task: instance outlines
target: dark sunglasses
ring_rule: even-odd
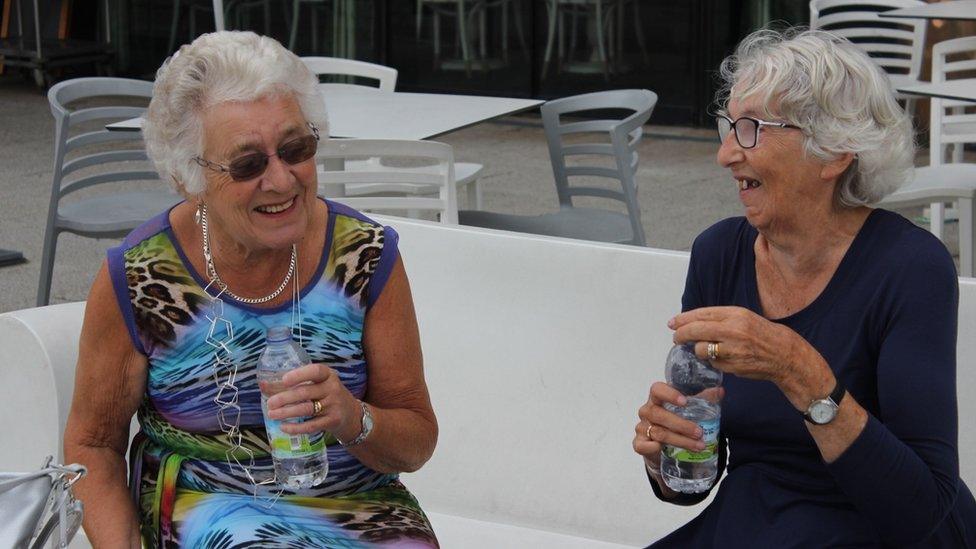
[[[316,154],[319,140],[319,133],[316,127],[309,123],[312,134],[291,140],[281,145],[274,153],[270,155],[259,152],[248,153],[233,160],[227,166],[194,156],[193,161],[202,167],[219,172],[228,173],[233,180],[239,182],[251,180],[263,174],[266,170],[271,156],[276,156],[284,162],[290,165],[295,165],[307,161]]]
[[[744,149],[749,149],[755,147],[758,143],[760,131],[762,127],[774,127],[781,128],[802,129],[797,126],[789,124],[776,122],[769,122],[750,117],[742,117],[734,121],[729,117],[720,113],[715,115],[715,119],[719,137],[722,143],[730,132],[734,132],[737,143]]]

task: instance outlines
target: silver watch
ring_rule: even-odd
[[[346,442],[336,439],[342,447],[350,447],[358,445],[365,441],[373,429],[373,418],[367,405],[364,401],[360,401],[362,409],[362,428],[360,433],[357,437],[350,441]]]
[[[803,415],[807,422],[817,425],[825,425],[830,423],[836,417],[841,400],[846,392],[846,389],[838,379],[834,390],[826,398],[813,400]]]

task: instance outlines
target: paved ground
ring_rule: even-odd
[[[52,176],[54,126],[45,94],[16,77],[0,77],[0,248],[21,250],[29,261],[25,264],[0,268],[0,312],[34,306]],[[650,247],[687,250],[699,232],[719,219],[740,214],[735,188],[725,170],[717,166],[714,159],[718,144],[713,130],[654,126],[650,125],[640,150],[639,191],[643,222]],[[439,138],[454,146],[458,160],[484,163],[485,208],[492,211],[523,214],[544,213],[558,209],[545,138],[537,116],[524,116],[476,126]],[[52,303],[83,299],[107,248],[116,244],[116,240],[95,240],[62,233],[59,240],[52,292]],[[948,225],[948,246],[957,255],[954,224]],[[918,216],[919,210],[908,210],[905,215]]]

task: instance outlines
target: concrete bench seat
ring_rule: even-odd
[[[410,280],[421,331],[427,381],[441,430],[435,455],[419,472],[402,476],[429,515],[444,548],[592,548],[643,547],[694,517],[704,504],[684,509],[657,501],[649,489],[640,459],[630,450],[637,409],[645,400],[650,383],[663,378],[663,362],[672,340],[665,322],[679,310],[688,258],[685,253],[577,241],[386,218],[401,233],[400,246]],[[6,443],[0,450],[0,470],[24,470],[37,467],[45,454],[60,454],[60,440],[70,400],[83,302],[0,314],[0,430]],[[958,352],[959,438],[962,479],[972,488],[976,485],[976,280],[962,278]]]

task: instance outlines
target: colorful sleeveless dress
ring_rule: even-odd
[[[368,469],[327,434],[329,473],[323,484],[307,490],[279,492],[279,486],[259,483],[274,477],[255,374],[256,361],[264,348],[266,328],[289,324],[313,361],[329,364],[354,396],[363,398],[368,378],[362,340],[366,313],[382,291],[397,258],[397,233],[345,206],[327,201],[329,214],[323,258],[309,284],[300,291],[301,322],[294,320],[292,303],[270,308],[254,308],[225,295],[215,304],[204,289],[206,282],[188,261],[170,226],[168,210],[142,225],[108,253],[109,268],[116,296],[134,346],[148,358],[147,392],[137,414],[141,428],[130,449],[130,484],[139,513],[144,544],[149,547],[227,548],[232,547],[438,547],[437,539],[417,501],[393,474],[384,474]],[[213,364],[218,349],[236,365],[236,379],[229,380],[230,371]],[[239,437],[228,436],[220,423],[239,425]]]

